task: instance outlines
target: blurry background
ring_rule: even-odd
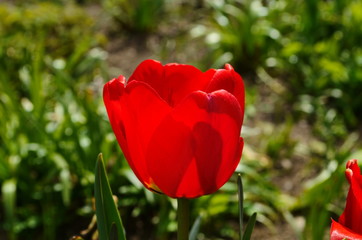
[[[345,162],[353,157],[362,159],[361,136],[362,98],[362,2],[357,0],[108,0],[50,0],[2,0],[0,6],[0,240],[33,239],[55,240],[69,239],[88,227],[94,213],[92,206],[95,161],[100,151],[104,156],[113,193],[119,197],[118,204],[129,239],[175,239],[175,201],[149,192],[142,187],[123,158],[108,121],[102,101],[102,87],[105,82],[121,74],[128,77],[142,60],[152,58],[162,61],[192,64],[204,71],[210,68],[220,68],[228,61],[243,76],[246,86],[246,114],[242,134],[246,143],[242,159],[237,171],[242,173],[245,191],[246,219],[256,210],[258,222],[252,239],[328,239],[330,217],[337,219],[343,210],[348,184],[344,176]],[[234,175],[229,182],[215,194],[192,200],[192,219],[201,216],[201,227],[198,239],[237,239],[238,221],[236,177]],[[92,232],[84,235],[84,239],[91,239]]]

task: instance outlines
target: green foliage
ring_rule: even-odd
[[[219,67],[225,62],[231,62],[239,72],[256,73],[259,68],[264,68],[273,76],[281,76],[283,85],[287,86],[288,90],[282,100],[286,100],[297,105],[301,104],[299,96],[309,96],[316,101],[311,104],[313,108],[301,109],[311,119],[320,115],[326,115],[325,109],[335,111],[337,115],[336,120],[350,128],[356,128],[360,117],[362,102],[358,99],[352,98],[361,92],[361,56],[362,51],[359,42],[361,35],[360,1],[343,1],[270,1],[255,1],[222,0],[207,2],[212,8],[211,21],[204,24],[206,30],[198,25],[192,30],[195,36],[203,36],[209,52],[206,57],[206,63]],[[323,113],[317,110],[319,103],[328,106],[322,109]]]
[[[45,1],[12,1],[0,5],[0,163],[1,207],[0,214],[0,236],[5,231],[7,239],[66,239],[85,228],[93,215],[92,202],[94,179],[93,171],[95,156],[102,151],[108,160],[105,164],[110,184],[115,194],[121,196],[122,217],[128,234],[144,238],[171,239],[176,228],[175,200],[146,191],[124,161],[106,116],[101,96],[103,83],[109,79],[105,60],[108,53],[102,49],[107,41],[85,11],[86,5],[79,7],[76,3],[95,3],[110,15],[108,26],[115,26],[131,39],[143,40],[144,34],[160,36],[167,45],[162,53],[151,53],[156,56],[164,55],[167,59],[198,60],[197,65],[204,70],[209,66],[222,67],[228,61],[243,75],[247,88],[246,113],[242,135],[246,141],[242,160],[237,170],[243,178],[244,192],[244,219],[253,219],[266,226],[273,232],[277,229],[276,222],[283,218],[291,225],[298,239],[323,239],[328,231],[331,216],[337,217],[343,210],[347,183],[344,177],[344,163],[351,158],[361,159],[360,126],[362,99],[358,97],[362,91],[362,50],[360,44],[362,37],[362,3],[356,0],[314,1],[292,1],[232,0],[204,1],[204,8],[194,8],[180,1],[148,0],[127,1],[123,0]],[[196,219],[190,239],[238,239],[238,207],[236,178],[234,178],[215,194],[192,201],[192,218]],[[286,192],[282,184],[290,181],[299,191]],[[139,56],[124,55],[135,66]],[[182,33],[191,30],[192,41]],[[187,7],[192,14],[192,18],[184,14]]]
[[[245,230],[244,232],[243,223],[243,210],[244,206],[243,201],[244,203],[243,190],[242,179],[240,174],[238,174],[237,181],[238,193],[239,213],[239,225],[240,240],[250,240],[255,225],[257,213],[253,213],[250,218],[246,226]]]
[[[165,0],[135,0],[131,1],[125,0],[106,0],[104,3],[105,8],[114,19],[120,28],[130,32],[137,33],[150,33],[156,30],[161,18],[161,14],[163,14],[164,4]]]
[[[244,214],[244,192],[242,183],[242,179],[240,174],[238,174],[237,181],[238,190],[238,194],[239,212],[239,232],[240,236],[239,239],[242,240],[243,236],[243,228],[244,222],[243,220],[244,216],[243,212]]]
[[[226,62],[230,62],[238,71],[246,73],[253,73],[265,57],[267,52],[267,47],[271,46],[273,41],[279,37],[279,33],[271,23],[265,19],[269,10],[263,6],[261,1],[252,1],[227,0],[223,1],[206,1],[212,9],[212,14],[211,25],[208,31],[205,32],[205,43],[209,46],[212,59],[215,61],[211,63],[217,67],[221,67]]]
[[[257,213],[254,213],[251,217],[249,221],[246,226],[246,227],[242,240],[250,240],[251,238],[252,233],[255,225]]]
[[[197,235],[199,232],[200,227],[202,218],[200,214],[196,219],[193,225],[192,226],[192,227],[189,234],[189,240],[195,240],[197,239]]]
[[[330,2],[314,1],[306,1],[303,14],[300,23],[299,31],[291,32],[286,29],[280,29],[286,45],[286,50],[282,52],[283,54],[278,56],[276,51],[275,56],[277,60],[281,65],[282,74],[286,74],[290,80],[287,84],[289,83],[292,95],[288,96],[295,101],[299,100],[294,98],[304,94],[320,100],[313,104],[314,109],[307,114],[322,115],[327,116],[326,111],[334,110],[337,115],[335,119],[350,128],[356,128],[360,114],[361,101],[353,99],[351,96],[355,96],[360,90],[361,68],[358,60],[361,56],[361,49],[357,40],[360,36],[360,32],[356,29],[352,30],[351,21],[345,19],[354,19],[354,23],[358,22],[352,10],[358,4],[354,1],[334,1]],[[321,104],[327,105],[321,110],[325,113],[319,113],[316,105]],[[293,7],[294,2],[288,2],[286,9]],[[280,22],[286,27],[288,23]],[[315,7],[319,10],[314,11]]]
[[[10,209],[5,218],[5,227],[12,239],[20,238],[33,238],[56,239],[57,232],[69,220],[74,221],[77,215],[69,216],[72,207],[79,208],[86,204],[91,192],[84,187],[93,185],[92,167],[97,152],[103,149],[106,154],[110,151],[111,145],[104,145],[107,141],[108,123],[102,119],[102,104],[97,83],[104,72],[103,60],[104,54],[98,47],[100,43],[92,29],[92,20],[79,8],[73,5],[61,6],[48,3],[29,5],[22,7],[0,5],[0,36],[2,40],[0,46],[0,113],[1,117],[0,148],[0,181],[7,200],[2,202],[5,209]],[[11,195],[9,189],[16,189],[16,194]],[[80,202],[73,201],[80,198],[85,200]]]
[[[9,239],[15,239],[15,233],[14,235],[15,229],[14,231],[16,216],[15,212],[16,198],[16,180],[14,179],[8,179],[2,183],[2,188],[1,190],[5,212],[5,216],[7,220],[4,227],[9,231]]]
[[[95,201],[97,221],[99,236],[99,240],[107,240],[111,239],[118,240],[126,240],[122,222],[112,194],[106,173],[103,161],[102,154],[99,154],[95,170]]]

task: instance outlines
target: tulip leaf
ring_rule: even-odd
[[[251,238],[252,233],[255,225],[257,213],[253,213],[253,214],[249,220],[246,227],[243,238],[242,240],[250,240]]]
[[[117,228],[115,223],[113,222],[111,225],[110,238],[108,239],[113,240],[119,240],[118,237],[117,232]]]
[[[99,154],[96,165],[95,176],[95,201],[96,209],[97,223],[99,235],[99,240],[126,240],[123,225],[117,208],[115,204],[108,180],[106,174],[105,167],[104,167],[102,154]]]
[[[197,235],[198,235],[201,223],[202,217],[200,214],[195,221],[193,225],[189,234],[189,240],[195,240],[197,239]]]
[[[243,238],[243,198],[244,200],[243,192],[243,188],[241,176],[242,175],[238,174],[237,182],[238,190],[239,208],[239,222],[240,236],[240,240],[244,239]]]

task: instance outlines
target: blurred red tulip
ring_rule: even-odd
[[[346,202],[345,210],[339,218],[338,222],[332,220],[332,224],[330,232],[331,240],[362,240],[362,178],[360,170],[356,160],[354,159],[347,162],[345,174],[350,186]]]
[[[225,69],[213,69],[203,72],[192,66],[173,63],[165,65],[153,60],[146,60],[138,66],[127,82],[123,76],[114,79],[105,84],[103,95],[104,101],[113,130],[127,160],[135,174],[145,187],[153,191],[165,194],[174,198],[193,198],[212,193],[219,189],[231,176],[239,163],[243,147],[243,140],[240,136],[241,127],[243,122],[245,94],[242,78],[233,69],[229,64],[225,64]]]

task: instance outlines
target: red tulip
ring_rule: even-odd
[[[350,186],[344,211],[339,218],[338,222],[332,220],[332,224],[330,233],[331,235],[331,240],[362,240],[362,176],[358,165],[356,160],[354,159],[347,162],[345,174]]]
[[[140,181],[150,190],[168,195],[174,198],[193,198],[212,193],[219,189],[231,176],[239,163],[243,147],[243,140],[240,135],[244,112],[244,87],[242,79],[228,63],[224,69],[213,69],[203,72],[192,66],[173,63],[164,65],[154,60],[146,60],[139,65],[127,82],[124,76],[120,76],[105,84],[103,96],[109,119],[118,142],[130,166]]]

